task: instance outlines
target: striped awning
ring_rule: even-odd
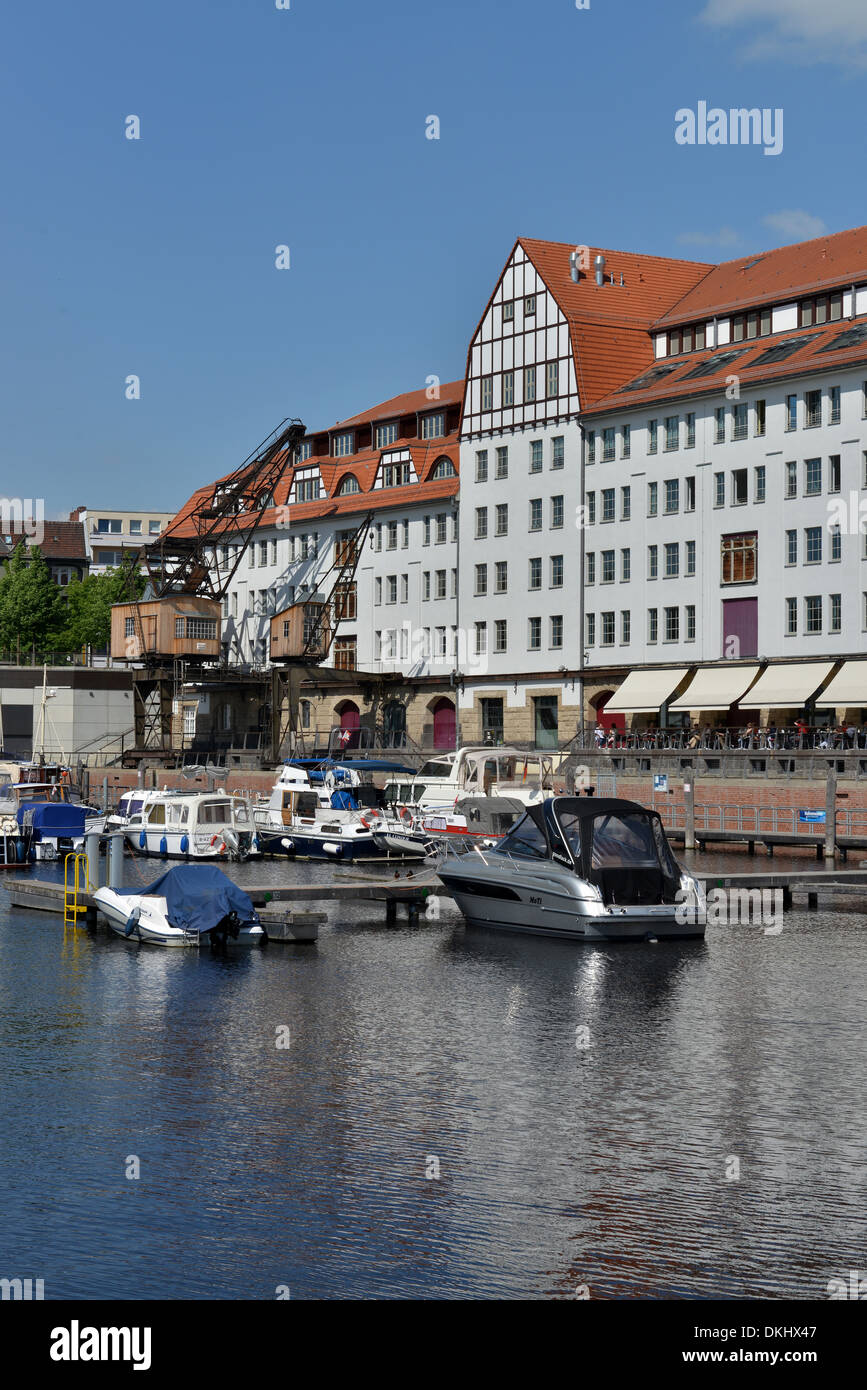
[[[656,713],[686,676],[688,668],[662,670],[650,669],[631,671],[613,696],[605,703],[605,715],[613,712],[632,713]]]
[[[820,702],[826,707],[850,708],[867,707],[867,660],[852,660],[844,663],[841,669],[822,693]]]
[[[833,662],[821,663],[775,664],[768,667],[756,683],[740,701],[741,709],[801,709],[827,678],[834,666]]]
[[[725,710],[739,701],[752,683],[760,669],[758,665],[734,666],[728,664],[698,669],[686,691],[669,707],[671,712],[686,712],[692,710]]]

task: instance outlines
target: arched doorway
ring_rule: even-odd
[[[341,733],[339,741],[339,748],[344,749],[356,747],[359,741],[360,713],[358,706],[352,700],[346,700],[336,707]]]
[[[456,709],[454,703],[449,699],[443,697],[436,702],[433,707],[433,745],[435,750],[440,751],[451,750],[455,749],[456,731]]]
[[[615,692],[608,690],[593,698],[590,703],[596,712],[596,720],[607,732],[612,728],[621,732],[625,730],[625,715],[619,712],[606,713],[606,704],[612,697]]]
[[[385,747],[396,748],[406,746],[406,707],[398,700],[391,700],[386,703],[383,710],[383,734]]]

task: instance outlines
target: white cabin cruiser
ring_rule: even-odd
[[[380,806],[381,794],[373,785],[362,780],[361,773],[369,770],[369,763],[357,767],[317,764],[314,773],[322,778],[321,783],[312,784],[306,766],[288,762],[281,770],[267,803],[255,805],[252,815],[261,852],[295,858],[329,859],[336,862],[354,862],[387,858],[413,858],[430,851],[429,841],[421,845],[418,836],[397,818],[386,816]],[[392,770],[399,765],[386,764]]]
[[[126,841],[135,852],[152,857],[188,859],[245,859],[257,851],[251,808],[245,798],[224,793],[192,793],[164,790],[144,793],[142,804],[128,819],[124,827]]]
[[[653,940],[703,938],[707,908],[700,885],[675,862],[659,814],[625,799],[555,797],[532,807],[495,848],[485,851],[477,847],[440,865],[437,872],[469,923],[503,930],[586,941]]]
[[[100,888],[93,894],[96,905],[116,933],[128,940],[166,946],[251,946],[264,944],[265,934],[249,897],[214,865],[176,865],[143,890]]]
[[[504,797],[517,800],[526,805],[536,804],[556,794],[554,760],[551,755],[522,752],[516,748],[507,746],[463,747],[456,752],[443,753],[426,762],[411,780],[391,778],[385,785],[386,799],[394,805],[416,811],[436,813],[452,811],[459,800],[471,797]]]

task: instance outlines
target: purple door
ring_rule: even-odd
[[[755,657],[758,653],[758,600],[754,597],[727,600],[723,600],[723,649],[722,654],[725,659],[735,660],[746,657]]]
[[[456,710],[454,705],[450,700],[443,698],[438,701],[433,710],[433,739],[434,749],[438,751],[451,750],[455,748],[456,730]]]

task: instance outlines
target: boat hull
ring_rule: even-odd
[[[108,889],[100,889],[93,896],[100,912],[117,935],[128,941],[170,947],[190,946],[194,947],[211,946],[211,932],[191,933],[172,926],[160,911],[152,907],[148,909],[144,897],[123,897]],[[250,947],[264,944],[267,936],[261,926],[241,927],[236,937],[227,936],[224,943],[229,946]],[[134,907],[145,907],[136,921],[131,922]]]

